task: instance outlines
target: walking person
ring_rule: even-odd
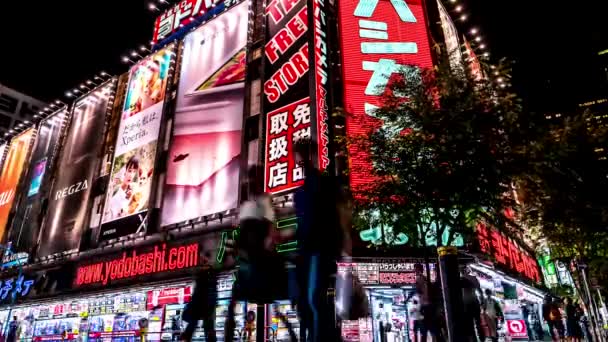
[[[6,342],[16,342],[19,336],[18,335],[20,324],[17,318],[17,316],[13,316],[13,320],[11,321],[10,321],[7,335]]]
[[[569,296],[566,300],[565,312],[566,316],[566,327],[568,339],[572,342],[580,342],[583,336],[583,332],[579,322],[581,317],[577,307]]]
[[[557,301],[552,301],[551,297],[547,296],[543,305],[543,319],[546,321],[549,328],[549,331],[552,337],[553,341],[562,341],[564,338],[564,326],[562,320],[562,316],[558,306]]]
[[[172,318],[171,323],[172,337],[172,341],[179,341],[179,340],[181,333],[181,311],[177,310],[175,315]]]
[[[349,254],[350,242],[346,230],[350,229],[347,217],[350,209],[350,201],[340,186],[336,176],[324,175],[313,165],[312,151],[316,151],[316,145],[309,141],[301,141],[295,146],[296,161],[304,171],[305,177],[304,185],[295,193],[295,203],[298,220],[298,228],[296,234],[299,251],[298,278],[301,282],[299,287],[301,291],[300,300],[302,317],[306,317],[304,326],[308,332],[308,339],[313,342],[327,342],[340,340],[340,335],[336,325],[334,311],[328,297],[328,290],[331,285],[332,277],[337,271],[337,262],[341,256]]]
[[[236,242],[236,252],[238,256],[238,270],[232,293],[232,298],[228,308],[228,314],[225,327],[225,341],[233,341],[235,332],[235,307],[237,299],[257,304],[271,304],[277,300],[288,299],[288,275],[285,265],[286,260],[276,252],[276,245],[283,242],[286,238],[277,233],[273,226],[275,217],[271,197],[262,190],[263,169],[257,166],[250,168],[248,176],[249,199],[241,205],[239,216],[240,233]],[[297,341],[297,337],[294,332],[291,324],[283,313],[278,313],[279,318],[287,328],[292,341]]]
[[[422,342],[426,342],[427,338],[427,329],[424,320],[424,316],[422,312],[420,303],[417,297],[414,297],[411,307],[409,311],[409,316],[413,322],[413,341],[416,342],[420,341]]]
[[[197,327],[198,321],[202,320],[205,337],[206,342],[216,342],[217,340],[215,329],[215,310],[217,302],[217,287],[218,271],[208,264],[197,276],[195,282],[195,288],[191,300],[186,306],[183,313],[183,320],[188,323],[181,339],[184,341],[190,342]],[[210,261],[211,255],[207,252],[204,257]]]
[[[486,339],[490,339],[494,342],[498,341],[498,324],[499,320],[502,320],[503,316],[502,310],[499,303],[493,298],[493,294],[491,290],[487,289],[486,288],[484,301],[481,312],[482,322],[483,327],[484,325],[484,335]]]

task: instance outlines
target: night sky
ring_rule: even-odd
[[[65,1],[3,1],[0,10],[1,16],[2,48],[0,70],[0,82],[45,100],[62,97],[65,90],[72,88],[102,70],[114,73],[126,71],[127,67],[121,63],[120,56],[151,39],[154,19],[157,14],[149,11],[145,0]],[[466,32],[473,27],[479,28],[493,58],[506,57],[514,61],[514,83],[516,89],[533,109],[554,110],[600,95],[596,85],[602,76],[597,61],[597,52],[608,48],[608,27],[605,23],[608,10],[608,1],[559,2],[544,0],[458,0],[470,18],[465,25],[459,24],[459,30]],[[443,0],[448,8],[454,7],[449,0]]]

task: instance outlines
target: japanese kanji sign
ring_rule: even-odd
[[[341,35],[345,111],[349,114],[347,118],[347,135],[352,136],[360,136],[369,134],[371,129],[378,128],[382,123],[374,117],[374,109],[380,106],[379,97],[391,79],[402,70],[410,71],[414,74],[421,68],[432,68],[432,62],[423,4],[421,0],[392,0],[388,1],[370,0],[350,0],[341,2],[339,15]],[[350,163],[351,183],[353,187],[369,182],[371,167],[365,158],[366,152],[358,150],[356,146],[350,146]]]
[[[218,14],[226,8],[228,8],[242,1],[240,0],[182,0],[164,12],[156,19],[153,40],[154,44],[169,37],[181,29],[188,29],[187,26],[196,25],[195,19],[202,17],[207,18],[211,17],[215,14]]]
[[[34,280],[26,280],[24,276],[20,275],[19,277],[7,279],[0,281],[0,299],[3,301],[10,297],[8,296],[14,296],[15,300],[18,297],[24,297],[28,295],[34,283]]]
[[[293,189],[303,184],[304,176],[304,171],[302,167],[296,165],[293,150],[293,144],[299,140],[305,138],[310,138],[311,134],[311,116],[309,98],[305,98],[268,113],[267,120],[265,175],[265,184],[266,192],[273,194]]]
[[[538,283],[542,283],[541,275],[536,258],[529,252],[524,249],[516,242],[512,239],[508,237],[503,233],[489,227],[484,223],[479,223],[476,228],[480,252],[492,256],[498,264],[503,266],[523,276],[528,279]]]

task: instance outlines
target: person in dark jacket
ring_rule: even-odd
[[[183,313],[183,320],[188,323],[186,328],[180,339],[187,342],[191,341],[199,320],[203,320],[203,328],[205,333],[206,341],[213,342],[217,341],[215,329],[215,309],[217,301],[217,292],[216,287],[217,285],[218,271],[211,267],[205,267],[197,276],[195,282],[195,288],[191,300],[186,306]],[[205,256],[210,259],[208,252]]]
[[[346,197],[335,176],[323,175],[314,165],[312,159],[312,151],[316,150],[315,145],[309,141],[302,141],[295,145],[296,161],[304,170],[305,178],[304,185],[295,193],[295,202],[298,224],[296,235],[299,251],[299,262],[297,266],[298,278],[300,282],[300,315],[305,318],[302,326],[308,331],[309,339],[314,342],[339,340],[339,336],[331,305],[328,299],[327,292],[331,282],[331,277],[336,271],[336,263],[344,251],[344,246],[347,239],[344,230],[341,206],[346,206]]]

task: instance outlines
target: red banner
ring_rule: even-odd
[[[177,304],[183,304],[191,301],[192,293],[192,287],[186,286],[187,287],[169,288],[164,289],[148,291],[147,300],[147,310],[151,310],[155,307],[160,305]]]
[[[341,2],[339,17],[341,29],[342,61],[343,69],[345,109],[347,113],[347,133],[349,137],[369,135],[371,128],[377,128],[383,123],[374,117],[374,109],[381,105],[380,96],[392,78],[405,68],[417,73],[418,68],[432,68],[432,62],[425,17],[425,11],[422,0],[398,0],[386,1],[352,0]],[[349,151],[350,163],[351,185],[355,188],[362,185],[369,184],[372,167],[366,157],[366,151],[360,150],[352,144]]]

